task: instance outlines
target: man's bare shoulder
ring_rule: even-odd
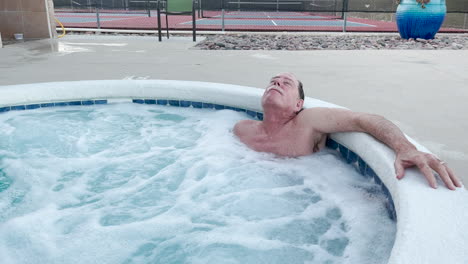
[[[260,121],[252,120],[242,120],[238,122],[237,122],[234,127],[234,134],[240,137],[246,134],[249,134],[259,126]]]
[[[300,123],[317,131],[324,133],[344,132],[355,131],[361,131],[358,120],[364,114],[362,113],[355,112],[347,109],[330,107],[316,107],[312,108],[309,108],[302,111],[300,117]]]
[[[296,121],[300,126],[312,128],[314,127],[316,122],[320,120],[323,115],[327,112],[327,108],[317,107],[313,107],[315,108],[310,108],[304,109],[297,115],[296,120]]]
[[[333,112],[337,109],[340,109],[338,108],[319,107],[314,107],[310,108],[307,108],[301,111],[301,115],[304,117],[318,117],[328,113]]]

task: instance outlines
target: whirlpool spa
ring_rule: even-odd
[[[324,151],[306,157],[288,158],[253,151],[240,142],[232,132],[235,123],[244,119],[263,120],[260,102],[263,89],[215,83],[159,80],[127,80],[123,81],[90,81],[43,83],[0,87],[0,254],[2,263],[322,263],[467,263],[468,197],[465,188],[452,191],[445,188],[431,189],[417,170],[408,168],[406,177],[399,181],[395,178],[393,151],[367,134],[359,133],[331,133]],[[306,98],[304,107],[341,107],[318,99]],[[429,151],[410,139],[420,150]]]

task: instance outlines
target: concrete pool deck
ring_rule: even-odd
[[[271,76],[279,72],[288,71],[295,73],[303,82],[307,96],[344,106],[353,110],[380,114],[397,123],[403,131],[446,161],[466,185],[468,181],[468,143],[464,138],[464,132],[468,130],[468,88],[468,50],[443,50],[435,51],[413,50],[327,51],[210,51],[193,49],[194,44],[189,38],[177,37],[158,43],[156,37],[78,35],[65,37],[59,40],[43,40],[7,45],[0,49],[0,85],[7,85],[57,81],[138,79],[166,79],[216,82],[258,87],[264,87]]]

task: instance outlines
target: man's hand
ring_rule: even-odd
[[[404,172],[406,168],[416,166],[419,168],[426,178],[432,188],[437,188],[436,181],[433,171],[437,172],[445,184],[449,189],[454,190],[458,187],[462,186],[460,181],[455,175],[451,169],[443,162],[435,156],[427,153],[421,152],[415,149],[408,150],[397,152],[396,159],[395,163],[396,175],[398,179],[402,179],[404,176]]]

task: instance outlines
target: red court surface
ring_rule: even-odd
[[[224,19],[224,29],[228,31],[297,31],[301,32],[310,31],[318,31],[341,32],[343,31],[344,20],[338,17],[333,17],[318,13],[298,12],[230,12],[225,14]],[[151,30],[155,30],[158,28],[157,19],[157,15],[155,11],[151,11],[151,18],[145,11],[137,12],[128,12],[106,11],[99,14],[101,29]],[[398,32],[397,27],[395,22],[390,22],[358,18],[349,17],[346,22],[346,31],[353,32]],[[75,13],[64,11],[56,10],[55,16],[68,28],[97,28],[97,18],[96,13]],[[202,18],[197,15],[196,26],[197,30],[207,30],[218,31],[222,30],[222,24],[221,13],[216,11],[204,11]],[[192,20],[191,16],[181,16],[168,16],[170,30],[191,30],[192,26]],[[468,33],[468,30],[451,28],[443,28],[438,32]],[[161,17],[162,29],[166,28],[165,16]]]

